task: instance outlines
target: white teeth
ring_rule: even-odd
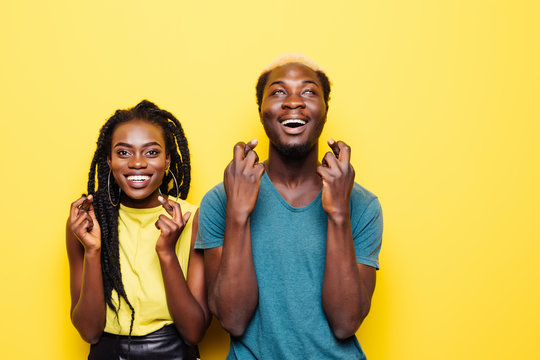
[[[130,181],[137,182],[142,182],[147,180],[151,177],[150,176],[144,175],[131,175],[133,176],[129,176],[126,178]]]
[[[294,124],[305,125],[306,123],[306,121],[299,119],[287,119],[282,122],[283,125]]]

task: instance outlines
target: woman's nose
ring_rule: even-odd
[[[131,158],[128,164],[129,167],[137,169],[144,168],[147,166],[146,159],[145,161],[144,157],[136,155]]]

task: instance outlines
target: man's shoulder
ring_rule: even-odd
[[[367,207],[371,203],[375,201],[379,202],[378,201],[378,197],[364,187],[359,184],[355,182],[352,189],[351,194],[351,205],[359,207]]]
[[[377,196],[359,184],[355,183],[352,190],[350,202],[351,216],[351,221],[354,223],[363,223],[368,222],[375,218],[381,219],[382,211],[381,205]]]
[[[201,207],[207,204],[211,204],[213,203],[220,202],[218,203],[226,202],[226,195],[223,182],[221,182],[216,185],[207,192],[204,196],[202,201],[201,202]]]

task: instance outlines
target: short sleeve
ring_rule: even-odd
[[[195,247],[197,249],[207,249],[222,246],[223,244],[225,225],[226,196],[223,185],[222,183],[213,188],[204,196],[199,209],[199,224]]]
[[[354,212],[351,221],[356,258],[358,263],[364,264],[379,269],[379,259],[378,259],[382,241],[383,224],[382,211],[380,203],[377,197],[372,196],[367,205],[358,211]]]

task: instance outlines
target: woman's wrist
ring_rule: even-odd
[[[89,247],[85,249],[85,253],[84,253],[86,258],[96,258],[96,257],[100,259],[101,255],[101,247],[99,246],[95,247]]]
[[[160,261],[167,260],[177,257],[174,246],[172,247],[160,247],[156,246],[156,252]]]

